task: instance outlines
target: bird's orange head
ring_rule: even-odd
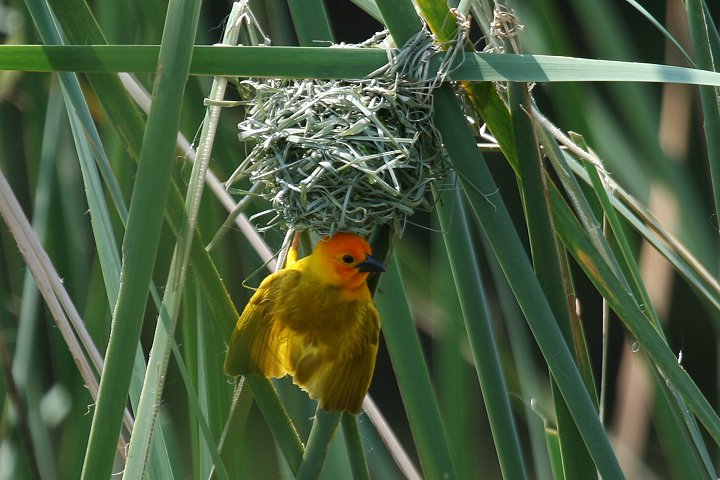
[[[367,241],[356,234],[341,232],[330,237],[326,237],[317,244],[312,253],[312,262],[317,271],[332,285],[340,288],[353,290],[361,286],[366,280],[370,272],[376,271],[385,272],[383,265],[371,255],[372,251]]]

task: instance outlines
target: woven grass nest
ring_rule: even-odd
[[[445,178],[449,170],[449,162],[444,152],[439,135],[432,123],[431,89],[436,85],[431,81],[407,80],[407,62],[394,61],[370,78],[355,80],[331,80],[249,79],[241,82],[242,89],[253,93],[246,103],[246,119],[239,124],[239,141],[251,143],[253,148],[227,182],[229,186],[246,176],[252,184],[262,183],[263,187],[259,194],[271,204],[272,208],[253,217],[270,216],[259,228],[287,227],[300,231],[310,230],[322,235],[329,235],[337,231],[350,231],[366,236],[376,225],[391,224],[400,233],[407,217],[418,208],[429,208],[427,191],[432,184]]]

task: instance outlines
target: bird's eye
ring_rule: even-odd
[[[345,255],[342,257],[342,261],[346,264],[350,264],[354,263],[354,258],[350,255]]]

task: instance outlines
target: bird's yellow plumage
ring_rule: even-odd
[[[359,236],[348,233],[339,233],[330,238],[321,240],[310,255],[295,262],[295,255],[285,268],[265,278],[243,311],[232,334],[225,363],[225,372],[229,375],[261,374],[267,377],[281,377],[287,374],[326,410],[358,412],[371,381],[378,345],[380,326],[379,316],[366,282],[369,271],[384,271],[381,264],[371,256],[371,250],[367,242]]]

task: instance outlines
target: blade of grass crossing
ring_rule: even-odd
[[[89,109],[84,99],[79,82],[73,74],[59,74],[68,105],[68,112],[82,172],[86,195],[91,214],[91,220],[109,305],[113,309],[117,300],[121,267],[119,253],[112,227],[109,213],[97,168],[102,172],[107,186],[123,224],[127,221],[127,211],[101,142]],[[45,3],[32,0],[28,6],[46,43],[60,43],[61,39]],[[158,452],[149,465],[150,472],[156,477],[162,472],[171,472],[169,456],[165,444],[165,434],[161,429],[152,440]],[[142,386],[142,374],[145,370],[145,359],[139,345],[135,353],[133,370],[135,374],[131,377],[130,390],[131,403],[136,409]],[[128,412],[124,413],[125,424],[128,431],[132,429],[133,422]],[[94,355],[96,367],[100,371],[102,361],[98,352]]]
[[[59,75],[68,106],[68,114],[80,162],[87,199],[91,214],[91,222],[98,251],[109,305],[112,309],[117,301],[120,273],[120,259],[102,186],[94,163],[96,159],[123,223],[125,223],[127,212],[116,181],[108,164],[100,138],[83,95],[77,78],[71,74],[63,73]],[[27,4],[40,33],[46,43],[61,44],[61,38],[45,2],[30,0]],[[134,376],[131,385],[131,397],[134,406],[142,385]],[[135,371],[140,372],[144,371],[145,365],[142,353],[139,349],[135,357]],[[125,424],[129,431],[132,427],[132,420],[126,411]],[[100,371],[101,360],[98,352],[94,356],[96,368]],[[155,440],[163,444],[161,432]],[[153,468],[168,467],[153,464]]]
[[[171,168],[174,163],[174,153],[182,94],[188,76],[191,52],[199,15],[199,2],[183,2],[171,0],[162,41],[158,67],[160,75],[156,78],[153,94],[153,103],[144,137],[123,246],[123,262],[118,302],[113,315],[113,325],[106,355],[106,361],[99,392],[83,469],[83,478],[108,478],[112,468],[112,455],[108,448],[117,438],[120,417],[128,392],[130,372],[127,366],[132,360],[139,337],[144,310],[169,188]]]
[[[139,111],[123,88],[122,84],[117,75],[109,74],[89,74],[85,76],[101,102],[109,120],[113,125],[117,133],[123,140],[132,158],[139,159],[144,129],[144,122]],[[49,0],[48,2],[61,26],[64,34],[71,44],[88,44],[103,45],[107,43],[85,0]]]
[[[108,299],[114,302],[118,284],[119,262],[113,253],[117,251],[115,240],[110,223],[107,207],[87,140],[82,131],[85,127],[95,132],[88,107],[82,95],[79,82],[73,74],[63,73],[59,77],[66,103],[71,127],[76,146],[88,203],[91,213],[91,221],[94,235],[98,240],[99,254],[104,274]],[[44,41],[51,44],[57,44],[61,42],[60,34],[55,30],[49,11],[41,3],[31,0],[27,5]],[[91,356],[97,370],[101,371],[99,354]],[[91,347],[87,350],[92,352]]]
[[[662,336],[664,335],[655,311],[652,307],[648,294],[640,277],[640,272],[618,219],[605,190],[604,186],[596,167],[586,159],[582,159],[599,200],[608,219],[621,254],[625,261],[620,264],[630,281],[630,285],[635,293],[636,297],[640,299],[640,304],[646,306],[643,310],[657,326],[658,333]],[[695,444],[703,459],[707,459],[707,449],[702,441],[698,442],[701,438],[697,425],[692,418],[686,414],[682,416],[691,435],[687,436],[687,431],[678,424],[667,421],[663,422],[666,428],[673,428],[672,436],[679,436],[687,437],[690,442]],[[677,393],[673,391],[674,397],[663,396],[655,401],[666,402],[671,398],[676,400],[680,412],[688,412],[687,405]],[[659,389],[664,390],[665,386],[657,372],[653,371]],[[547,151],[553,151],[552,155],[562,158],[560,151],[547,146]],[[587,149],[581,138],[573,138],[582,148]],[[683,457],[692,459],[697,457],[688,451]],[[682,446],[677,448],[687,449],[687,445]],[[710,478],[714,478],[712,472]],[[709,462],[705,462],[706,467]]]
[[[690,409],[687,408],[686,403],[677,390],[673,389],[668,389],[670,394],[674,397],[675,404],[670,408],[674,407],[678,415],[681,416],[687,429],[678,428],[679,422],[674,416],[672,418],[676,420],[674,424],[670,426],[672,429],[672,434],[683,438],[690,437],[689,441],[682,442],[682,444],[677,446],[678,450],[672,453],[674,457],[680,454],[688,455],[690,459],[696,460],[696,464],[692,465],[688,472],[700,470],[693,478],[699,478],[703,476],[709,479],[717,479],[718,477],[714,466],[712,457],[707,448],[704,442],[702,434],[695,418]],[[661,377],[658,372],[654,370],[653,372],[655,380],[664,393],[666,390]],[[663,403],[669,403],[669,398],[663,397]],[[695,450],[691,449],[691,445],[696,446]]]
[[[661,377],[657,371],[653,370],[656,383],[659,387],[653,410],[653,419],[659,434],[658,438],[663,449],[666,453],[665,458],[673,478],[702,478],[706,471],[699,453],[696,449],[690,447],[694,442],[686,428],[677,428],[684,423],[683,414],[678,407],[678,402],[674,401],[672,393],[664,385]],[[716,479],[718,475],[712,475],[708,478]]]
[[[603,262],[610,268],[616,278],[624,285],[627,292],[631,292],[631,288],[624,276],[622,269],[605,239],[601,234],[603,230],[601,224],[595,217],[587,199],[577,181],[564,161],[556,142],[549,140],[543,144],[549,148],[548,156],[561,182],[578,218],[581,222],[585,230],[589,233],[588,237],[602,257]]]
[[[609,186],[614,193],[610,200],[613,208],[655,248],[666,258],[681,275],[696,291],[700,298],[714,309],[720,308],[720,286],[714,278],[694,255],[671,234],[664,230],[654,217],[633,197],[615,182],[611,182]],[[567,155],[566,160],[576,176],[587,183],[592,183],[586,170],[575,158]]]
[[[697,395],[697,388],[684,371],[678,373],[676,363],[663,338],[656,321],[652,324],[647,321],[645,309],[652,306],[645,302],[642,309],[635,298],[643,298],[643,294],[633,295],[617,263],[603,237],[598,234],[599,229],[584,227],[584,235],[579,229],[573,234],[567,234],[565,227],[557,229],[566,245],[573,245],[571,251],[599,289],[619,314],[630,330],[641,344],[647,342],[645,347],[655,361],[661,364],[661,370],[665,375],[675,377],[674,384],[682,386],[686,400],[692,405],[711,433],[717,428],[717,418],[708,407],[707,402],[702,395]],[[556,170],[566,186],[570,189],[577,216],[584,219],[585,225],[593,225],[597,222],[592,217],[592,213],[586,205],[583,197],[579,195],[580,190],[567,172],[567,166],[563,165],[557,146],[549,143],[546,150],[555,163]],[[567,213],[558,193],[551,188],[551,200],[553,204],[553,211],[562,216],[563,223],[568,225],[567,220],[573,219],[571,223],[577,221],[572,214]],[[587,249],[587,245],[580,247],[580,239],[589,236],[593,248]],[[601,255],[593,262],[587,252],[591,250]],[[604,274],[596,272],[599,265],[608,270]],[[651,318],[657,318],[655,313],[650,311]],[[705,446],[697,445],[702,452]],[[608,293],[614,288],[614,293]],[[671,386],[672,391],[677,387]],[[691,431],[693,426],[689,424]]]
[[[110,169],[88,107],[85,101],[77,78],[73,74],[61,73],[60,79],[66,101],[73,108],[68,107],[68,113],[82,173],[86,196],[91,213],[90,217],[104,278],[108,301],[111,308],[115,305],[119,288],[120,261],[107,205],[92,153],[99,159],[97,163],[103,171],[112,196],[122,217],[125,213],[125,208],[115,180]],[[56,44],[62,43],[46,4],[32,0],[27,3],[29,9],[45,43]],[[102,361],[92,342],[86,332],[79,332],[80,338],[85,338],[84,343],[89,352],[97,370],[101,370]],[[142,353],[138,351],[135,357],[135,367],[137,371],[143,371],[145,366]],[[140,384],[133,380],[131,387],[133,401],[139,397]],[[132,427],[132,420],[126,411],[125,416],[125,425],[129,431]],[[163,444],[163,435],[161,432],[155,440],[159,444]],[[152,465],[155,469],[161,465]],[[167,463],[162,466],[167,468]]]
[[[689,65],[693,65],[694,63],[692,59],[679,42],[658,20],[653,17],[651,13],[635,0],[625,0],[631,5],[653,25],[666,39],[670,43],[671,43],[678,52],[687,61]]]
[[[612,207],[604,185],[596,166],[591,163],[586,159],[582,159],[583,163],[590,179],[594,190],[609,224],[622,255],[624,261],[621,265],[630,281],[630,285],[641,304],[651,306],[650,298],[642,280],[638,266],[626,236],[615,211]],[[564,163],[564,157],[558,146],[551,140],[547,139],[544,143],[549,154],[559,163]],[[648,308],[647,312],[653,322],[657,327],[660,334],[664,335],[657,314],[653,308]],[[574,140],[579,143],[583,140],[575,135]],[[588,150],[584,142],[579,144],[583,149]]]
[[[83,133],[87,128],[87,121],[78,126],[80,120],[73,114],[77,109],[68,110],[83,173],[85,188],[91,213],[91,220],[106,288],[110,308],[114,307],[119,292],[120,264],[119,250],[115,241],[109,213],[98,174]],[[141,376],[145,369],[145,359],[139,343],[134,354],[133,374],[130,385],[131,405],[136,409],[142,386]],[[151,465],[154,472],[165,471],[170,466],[166,450]],[[154,440],[158,446],[164,449],[164,433],[160,431]],[[133,423],[128,412],[125,412],[125,427],[131,432]],[[79,96],[79,84],[75,81],[75,87]],[[120,210],[124,209],[124,204],[120,203]],[[100,220],[92,222],[95,217]]]

